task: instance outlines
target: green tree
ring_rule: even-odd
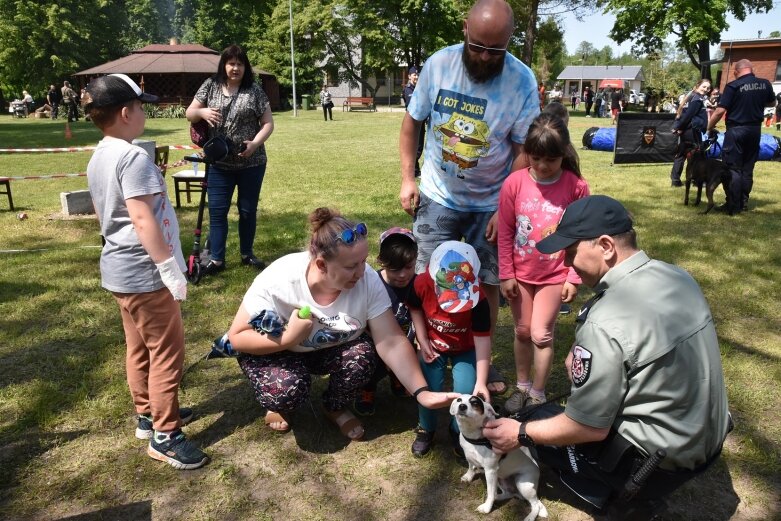
[[[671,34],[677,36],[677,46],[685,53],[692,65],[699,70],[702,62],[710,60],[710,45],[719,43],[721,34],[728,26],[726,19],[728,13],[733,15],[737,20],[744,20],[747,14],[755,12],[769,12],[773,5],[773,0],[713,0],[707,3],[696,0],[598,0],[598,5],[616,16],[616,21],[610,33],[610,37],[617,42],[632,41],[634,50],[638,52],[649,53],[661,48],[666,38]],[[710,78],[710,67],[704,71],[706,77]]]
[[[590,7],[588,0],[508,0],[515,14],[516,28],[515,37],[519,39],[523,45],[520,56],[521,60],[528,64],[532,62],[535,55],[534,48],[536,44],[541,27],[540,20],[558,16],[567,12],[572,12],[576,14]],[[564,54],[567,51],[565,47]]]
[[[12,98],[18,96],[23,88],[38,98],[44,94],[48,85],[69,77],[76,71],[119,57],[124,50],[120,41],[127,21],[124,5],[118,2],[99,0],[59,0],[55,2],[32,2],[21,0],[0,0],[0,76],[3,82],[3,87]]]
[[[297,94],[307,93],[312,94],[316,93],[324,78],[323,70],[319,66],[325,54],[323,35],[320,22],[326,15],[326,1],[318,0],[295,0],[293,4],[293,25],[295,70]],[[261,68],[276,75],[284,96],[290,95],[292,88],[292,65],[290,59],[290,35],[289,0],[278,0],[269,13],[263,16],[250,32],[249,56],[252,62]]]
[[[261,24],[273,6],[272,2],[252,0],[213,1],[205,0],[177,0],[175,20],[180,27],[182,42],[200,44],[216,50],[221,50],[231,44],[238,44],[248,48],[255,39],[251,35],[258,27],[262,30],[268,28]]]
[[[532,68],[538,80],[549,84],[551,79],[555,79],[564,68],[567,54],[563,39],[563,32],[558,23],[554,17],[549,17],[539,25],[533,52]]]
[[[444,46],[462,40],[461,23],[465,2],[461,0],[390,0],[383,2],[367,0],[296,0],[293,4],[293,31],[295,54],[297,92],[316,94],[326,73],[335,80],[342,81],[366,91],[373,97],[377,88],[366,80],[371,76],[381,77],[401,64],[420,65],[432,53]],[[252,32],[252,38],[258,41],[258,60],[263,68],[277,74],[281,86],[290,89],[292,73],[290,61],[289,8],[288,0],[278,0],[272,11],[266,18],[262,35],[259,31]]]
[[[125,3],[127,24],[123,27],[123,34],[120,38],[122,49],[133,50],[155,43],[165,43],[174,35],[171,22],[174,17],[175,11],[174,6],[163,0],[136,0]]]

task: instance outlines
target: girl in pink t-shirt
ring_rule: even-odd
[[[511,173],[502,186],[499,202],[498,242],[500,287],[503,296],[510,304],[515,324],[514,350],[517,381],[517,389],[504,405],[508,413],[516,412],[525,405],[546,402],[545,387],[550,373],[553,359],[553,335],[555,323],[561,303],[571,302],[577,295],[577,285],[581,282],[574,270],[565,266],[562,252],[542,254],[534,246],[541,240],[554,232],[564,210],[571,202],[589,195],[588,185],[580,173],[578,157],[571,143],[566,123],[560,118],[544,112],[533,121],[528,132],[524,148],[530,159],[530,167]],[[534,368],[534,377],[532,381],[532,364]]]

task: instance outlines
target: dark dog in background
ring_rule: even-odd
[[[725,193],[729,191],[730,175],[729,170],[721,160],[707,157],[707,151],[695,149],[688,153],[687,165],[685,175],[685,193],[684,204],[689,205],[689,195],[691,184],[694,183],[697,188],[697,194],[694,203],[695,207],[700,204],[703,187],[704,185],[708,204],[703,214],[707,214],[715,205],[713,197],[715,191],[721,183],[724,187]]]

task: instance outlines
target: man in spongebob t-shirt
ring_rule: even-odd
[[[491,324],[495,325],[499,301],[496,238],[496,212],[501,185],[510,172],[527,166],[523,145],[530,124],[540,111],[536,79],[531,69],[506,51],[515,25],[512,9],[504,0],[477,0],[463,24],[464,42],[438,51],[426,62],[402,123],[400,146],[402,176],[400,199],[403,209],[415,218],[413,229],[418,244],[417,273],[423,272],[433,250],[445,240],[464,240],[476,249],[483,269],[478,273],[491,308]],[[420,186],[415,183],[415,150],[420,132],[427,132]],[[427,116],[430,122],[423,128]]]

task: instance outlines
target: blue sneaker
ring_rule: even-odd
[[[135,433],[135,437],[139,439],[151,439],[154,433],[153,422],[150,414],[146,414],[137,416],[138,424]],[[194,416],[192,408],[180,408],[179,410],[181,425],[185,425],[191,421]]]
[[[206,464],[209,460],[208,456],[197,447],[187,440],[181,430],[177,430],[167,435],[162,433],[156,432],[150,441],[147,451],[147,454],[154,459],[165,462],[177,469],[182,470],[196,469]]]

